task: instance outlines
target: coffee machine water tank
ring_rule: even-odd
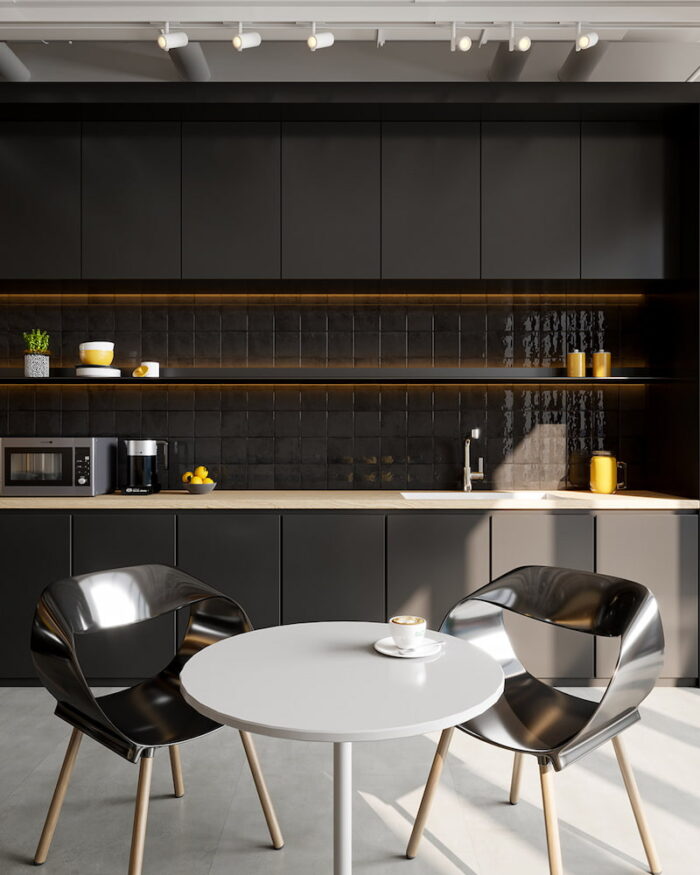
[[[161,488],[158,473],[158,446],[162,444],[163,448],[164,467],[168,468],[168,442],[163,440],[139,439],[126,441],[127,459],[127,484],[124,490],[125,494],[140,495],[150,494],[159,492]]]

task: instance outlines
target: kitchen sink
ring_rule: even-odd
[[[528,490],[514,491],[497,491],[475,490],[471,492],[453,491],[437,491],[433,492],[421,491],[400,493],[403,498],[410,500],[431,500],[435,501],[442,500],[471,501],[496,500],[530,499],[541,500],[550,496],[545,492]]]

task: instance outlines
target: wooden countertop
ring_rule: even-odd
[[[314,491],[309,490],[279,491],[238,491],[216,490],[208,495],[193,495],[180,491],[166,491],[151,496],[127,496],[118,494],[87,497],[0,497],[0,510],[123,510],[128,509],[151,510],[444,510],[648,510],[699,510],[700,501],[649,492],[625,492],[614,495],[597,495],[589,492],[567,491],[513,491],[514,498],[502,499],[484,498],[423,500],[404,498],[400,492],[380,490]]]

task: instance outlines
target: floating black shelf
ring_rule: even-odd
[[[53,369],[50,378],[25,378],[21,369],[14,368],[0,369],[0,385],[90,385],[99,384],[127,385],[268,384],[497,384],[610,385],[677,382],[678,378],[667,376],[651,376],[647,370],[633,368],[615,369],[612,376],[607,378],[579,377],[567,377],[563,368],[312,368],[161,368],[160,378],[134,378],[126,375],[121,378],[96,378],[76,377],[73,368]]]

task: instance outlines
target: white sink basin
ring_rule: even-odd
[[[421,492],[421,491],[400,493],[403,498],[410,500],[421,500],[440,501],[444,500],[467,501],[507,500],[520,499],[531,499],[540,500],[546,498],[548,493],[536,491],[498,491],[476,490],[471,492],[451,491]]]

